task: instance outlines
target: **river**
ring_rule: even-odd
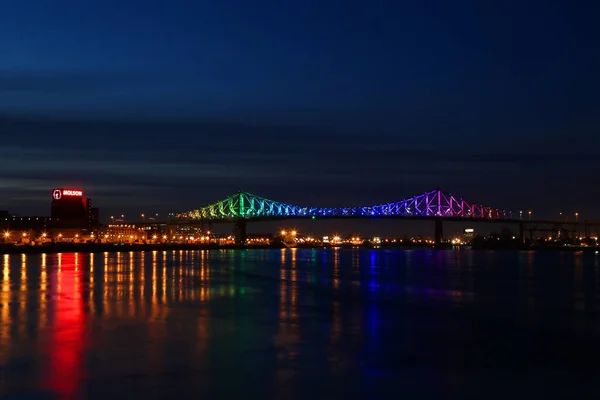
[[[214,398],[223,399],[248,397],[276,399],[359,398],[497,398],[555,396],[568,398],[597,396],[600,390],[597,378],[600,352],[600,255],[591,253],[439,251],[428,250],[308,249],[261,250],[257,249],[18,255],[0,255],[0,396],[26,395],[39,399],[174,398]]]

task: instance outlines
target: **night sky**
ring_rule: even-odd
[[[579,212],[583,218],[600,219],[600,48],[600,4],[596,1],[424,1],[420,2],[333,0],[308,1],[224,0],[215,1],[19,0],[0,4],[0,208],[21,214],[48,214],[52,187],[82,187],[100,209],[103,217],[118,213],[178,212],[210,203],[241,189],[283,202],[319,206],[347,206],[393,201],[439,187],[470,200],[502,208],[533,209],[537,216]]]

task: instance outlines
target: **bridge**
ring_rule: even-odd
[[[466,201],[441,190],[437,189],[414,197],[390,203],[358,207],[342,207],[332,208],[299,206],[283,203],[257,196],[247,192],[239,191],[223,200],[179,215],[178,219],[193,220],[206,220],[235,221],[240,219],[249,220],[277,220],[295,218],[332,217],[336,218],[394,217],[425,217],[429,218],[444,217],[450,217],[462,219],[515,219],[514,214],[510,211],[490,207]]]
[[[248,192],[240,191],[212,204],[177,215],[177,221],[184,222],[202,221],[213,222],[234,222],[236,241],[241,243],[245,242],[247,222],[256,221],[269,221],[291,219],[358,218],[379,218],[425,219],[435,221],[435,242],[439,245],[442,241],[444,220],[453,221],[507,222],[523,220],[521,213],[515,213],[509,210],[494,208],[465,200],[450,193],[437,189],[413,197],[394,202],[358,207],[311,207],[294,205],[280,202],[261,197]]]

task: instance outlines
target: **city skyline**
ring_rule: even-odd
[[[226,198],[215,200],[211,203],[188,209],[161,213],[154,209],[147,210],[138,208],[134,211],[125,213],[123,207],[117,212],[112,212],[103,216],[104,221],[134,221],[157,220],[163,221],[174,219],[201,218],[193,215],[198,214],[200,209],[218,208],[220,203],[225,203],[241,195],[274,204],[278,207],[291,207],[290,219],[304,216],[294,214],[298,212],[309,213],[313,209],[316,217],[323,213],[334,212],[341,215],[350,212],[354,215],[362,214],[376,216],[384,216],[390,213],[411,214],[410,202],[415,201],[415,205],[422,200],[439,192],[441,197],[439,207],[449,207],[455,209],[447,215],[459,218],[468,218],[469,214],[463,217],[462,213],[474,213],[471,217],[480,218],[482,213],[484,218],[507,220],[532,220],[577,221],[582,216],[580,212],[562,212],[539,216],[530,208],[516,209],[510,209],[499,207],[493,207],[476,201],[472,202],[454,193],[450,193],[436,186],[434,190],[400,199],[384,202],[358,205],[358,204],[339,206],[332,205],[325,207],[316,206],[309,204],[285,203],[272,199],[267,199],[257,194],[239,190],[232,193]],[[63,186],[50,189],[50,198],[57,201],[63,197],[89,197],[88,192],[80,187]],[[435,214],[435,210],[428,210],[428,206],[417,213],[427,213],[422,216],[445,215],[443,210],[441,214]],[[19,213],[14,210],[3,210],[14,216],[27,216],[27,214]],[[403,211],[395,211],[387,210],[388,207],[410,207]],[[438,204],[430,198],[431,206],[437,210]],[[283,213],[283,209],[279,211],[275,209],[264,213]],[[36,216],[42,216],[47,214],[43,211]],[[243,219],[248,217],[240,214]],[[44,198],[48,200],[47,192]],[[281,220],[286,220],[282,214]],[[223,218],[235,218],[233,216]],[[214,213],[216,209],[209,212]],[[265,214],[265,217],[272,216]],[[159,206],[164,209],[164,205]],[[590,219],[580,219],[585,221]]]
[[[13,213],[5,214],[7,227],[10,231],[11,221],[20,226],[37,229],[41,235],[47,227],[60,231],[66,227],[52,225],[65,218],[67,225],[72,224],[97,228],[99,223],[133,227],[165,225],[167,221],[197,224],[216,233],[229,234],[238,232],[238,222],[245,220],[243,233],[262,234],[291,230],[313,235],[387,236],[392,237],[423,235],[429,238],[433,222],[438,219],[447,227],[440,230],[441,236],[445,232],[452,235],[477,226],[477,232],[495,234],[509,230],[513,236],[524,229],[518,221],[534,223],[530,226],[543,231],[549,226],[554,227],[566,224],[576,232],[581,232],[586,235],[596,232],[600,222],[583,218],[578,211],[572,214],[559,212],[558,217],[545,218],[534,215],[533,210],[516,210],[498,209],[462,198],[458,195],[438,189],[395,202],[357,207],[317,208],[304,205],[286,204],[241,191],[204,207],[182,213],[159,213],[149,212],[105,215],[99,219],[99,208],[90,206],[92,200],[83,189],[72,188],[56,188],[51,191],[52,205],[52,215],[20,215]],[[436,221],[434,231],[438,230]],[[29,226],[26,221],[33,221]]]

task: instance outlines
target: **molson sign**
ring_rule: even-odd
[[[68,197],[81,197],[83,196],[83,192],[82,190],[74,189],[54,189],[52,197],[56,200],[60,200],[63,196]]]

